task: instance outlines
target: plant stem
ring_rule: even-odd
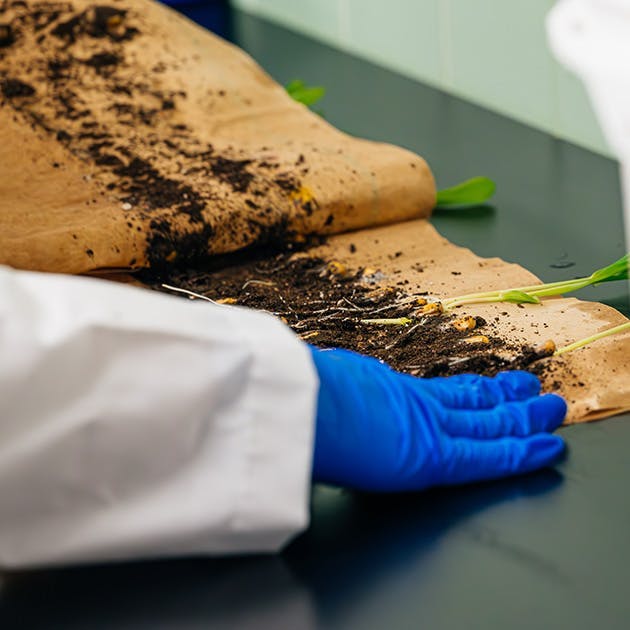
[[[592,284],[590,277],[585,279],[579,279],[557,283],[552,283],[541,285],[536,289],[527,292],[531,295],[538,297],[547,297],[576,291]]]
[[[598,340],[630,329],[630,322],[626,322],[626,323],[619,325],[578,341],[572,343],[556,350],[555,355],[559,355],[578,349]]]
[[[401,317],[399,318],[364,319],[361,320],[361,323],[367,324],[386,325],[397,325],[404,326],[415,321],[406,317]]]
[[[441,302],[444,310],[449,310],[457,306],[460,306],[468,304],[501,302],[502,291],[495,292],[488,292],[487,294],[467,295]]]

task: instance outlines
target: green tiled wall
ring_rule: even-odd
[[[584,89],[579,80],[557,64],[548,49],[543,21],[555,0],[232,0],[238,8],[284,25],[393,70],[427,83],[603,154],[610,155]]]

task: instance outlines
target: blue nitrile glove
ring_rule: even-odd
[[[312,478],[316,481],[368,491],[405,491],[491,479],[528,472],[554,463],[564,451],[564,442],[560,437],[548,434],[562,423],[567,409],[563,398],[553,394],[539,395],[540,383],[536,377],[526,372],[504,372],[493,378],[469,375],[444,378],[422,379],[398,373],[376,360],[344,350],[322,350],[310,348],[320,381]]]

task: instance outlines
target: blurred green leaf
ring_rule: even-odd
[[[593,272],[590,277],[593,284],[598,284],[603,282],[621,280],[627,280],[629,276],[630,262],[630,253],[625,255],[620,259],[608,266]]]
[[[296,101],[308,107],[313,105],[322,99],[326,92],[325,88],[321,86],[307,86],[302,80],[296,79],[286,85],[285,89],[290,96]]]
[[[496,184],[490,179],[486,177],[474,177],[450,188],[445,189],[438,191],[437,196],[436,207],[443,208],[469,206],[478,206],[492,197],[496,189]]]

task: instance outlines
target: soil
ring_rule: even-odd
[[[507,369],[526,369],[542,377],[546,390],[557,389],[561,384],[552,377],[558,367],[557,361],[540,361],[550,355],[548,351],[501,339],[494,331],[494,325],[477,316],[474,330],[461,331],[454,327],[459,315],[441,313],[429,315],[422,314],[423,293],[410,294],[398,286],[377,286],[363,268],[350,272],[339,263],[310,255],[307,247],[297,253],[290,247],[284,251],[255,250],[214,260],[203,269],[169,269],[158,273],[141,271],[140,279],[153,288],[192,299],[190,295],[168,289],[165,284],[225,304],[233,304],[265,311],[281,318],[304,341],[322,348],[345,348],[375,357],[399,371],[422,377],[445,376],[463,373],[491,375]],[[394,319],[408,317],[411,322],[397,326],[366,322],[371,319]],[[487,337],[487,343],[467,343],[465,339],[481,335]]]

